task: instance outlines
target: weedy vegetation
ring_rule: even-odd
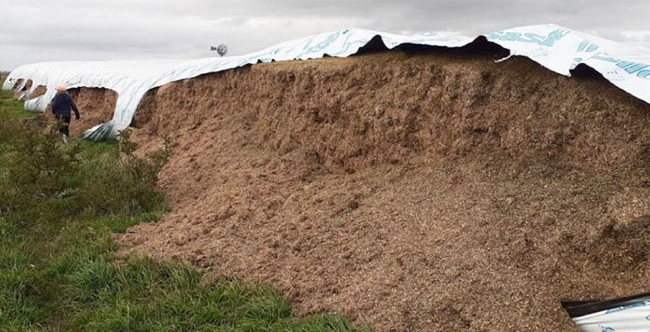
[[[40,116],[23,111],[21,105],[11,99],[12,92],[0,91],[0,326],[2,331],[353,331],[352,325],[338,316],[325,314],[299,318],[293,317],[291,304],[273,288],[267,285],[246,283],[234,277],[222,277],[208,281],[197,269],[177,263],[158,262],[148,258],[121,257],[116,254],[117,246],[112,236],[142,222],[155,222],[166,210],[164,195],[156,186],[158,173],[174,148],[168,142],[162,150],[147,156],[135,156],[135,146],[125,132],[120,142],[95,143],[73,139],[70,144],[64,144],[55,129],[46,127]]]

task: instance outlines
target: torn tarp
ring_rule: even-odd
[[[31,90],[40,85],[48,88],[44,95],[25,101],[25,109],[43,111],[54,94],[54,87],[61,83],[70,88],[85,87],[105,88],[115,91],[118,96],[112,120],[87,131],[84,137],[96,140],[114,137],[130,124],[140,101],[147,91],[171,82],[261,62],[314,59],[326,56],[345,57],[352,55],[377,38],[389,49],[405,44],[450,47],[462,47],[476,39],[452,33],[428,32],[407,36],[361,29],[344,29],[280,43],[257,52],[241,56],[217,57],[189,60],[113,61],[57,62],[38,63],[22,66],[11,72],[3,87],[9,90],[18,79],[34,81]],[[507,49],[514,55],[525,56],[560,74],[569,76],[571,70],[582,64],[592,67],[613,84],[640,99],[650,103],[650,50],[607,40],[551,24],[514,28],[485,34],[486,39]]]
[[[650,293],[644,293],[627,297],[614,299],[603,301],[563,301],[562,305],[576,324],[585,332],[643,332],[650,331]]]

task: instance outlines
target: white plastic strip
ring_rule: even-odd
[[[580,328],[583,332],[641,332],[650,331],[650,298],[643,298],[609,310],[598,312],[580,317],[573,318],[573,320]]]

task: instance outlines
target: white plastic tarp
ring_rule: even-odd
[[[175,81],[261,62],[314,59],[325,56],[346,57],[356,53],[378,35],[389,50],[405,43],[424,45],[450,47],[463,47],[475,39],[452,33],[420,33],[410,36],[406,36],[361,29],[346,29],[284,42],[257,52],[241,56],[217,57],[189,60],[109,61],[75,62],[46,62],[22,66],[12,71],[2,87],[6,89],[12,88],[18,79],[32,80],[32,90],[40,85],[47,86],[46,94],[25,102],[25,109],[43,111],[53,96],[57,85],[64,84],[70,88],[83,87],[107,88],[117,92],[118,96],[113,119],[107,123],[90,129],[85,134],[86,138],[101,139],[112,137],[130,124],[140,100],[148,90]],[[614,42],[555,25],[554,24],[521,27],[484,34],[488,40],[510,50],[512,55],[526,56],[555,72],[568,76],[577,65],[583,63],[595,69],[612,83],[638,98],[650,103],[650,50]]]
[[[574,306],[565,306],[575,324],[584,332],[645,332],[650,331],[650,295],[646,293],[618,300],[614,300],[598,302],[587,302]]]

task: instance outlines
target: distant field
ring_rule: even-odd
[[[10,72],[0,72],[0,82],[3,83],[4,83],[5,80],[9,73]]]

